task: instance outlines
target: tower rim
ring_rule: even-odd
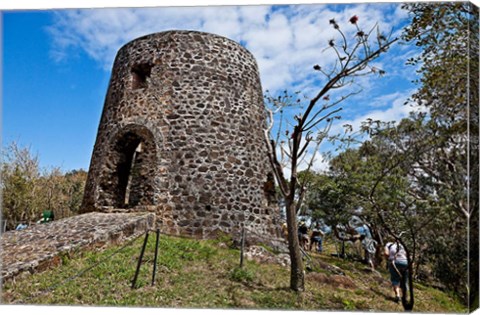
[[[118,56],[122,50],[128,49],[128,47],[133,46],[138,42],[155,38],[156,37],[164,36],[170,34],[172,35],[177,34],[196,34],[208,38],[217,38],[228,42],[248,53],[255,61],[256,59],[252,52],[238,42],[229,38],[225,36],[213,33],[201,31],[193,30],[170,29],[172,30],[168,30],[157,32],[149,33],[131,40],[126,43],[119,48],[117,52]]]

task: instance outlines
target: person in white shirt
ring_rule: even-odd
[[[406,282],[408,274],[408,264],[407,255],[405,250],[403,246],[398,242],[388,242],[385,246],[384,250],[384,254],[388,259],[388,267],[390,272],[392,285],[395,296],[395,302],[399,302],[401,298],[401,292],[400,285],[402,280]]]

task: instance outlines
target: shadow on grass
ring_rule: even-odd
[[[260,290],[266,292],[273,292],[280,291],[289,292],[291,291],[290,287],[286,286],[282,286],[276,287],[266,286],[265,284],[256,282],[244,282],[242,283],[241,283],[244,287],[250,290]]]
[[[396,303],[395,298],[393,296],[385,294],[385,293],[376,288],[371,288],[371,291],[380,296],[384,297],[385,299],[385,300],[389,301],[394,302]]]

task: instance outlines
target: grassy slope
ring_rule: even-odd
[[[143,239],[139,239],[103,263],[71,281],[61,283],[66,279],[104,259],[117,250],[120,246],[94,251],[73,254],[69,257],[62,257],[63,264],[55,269],[31,276],[26,276],[4,284],[1,303],[115,306],[140,306],[196,308],[286,309],[331,310],[368,310],[401,312],[402,307],[391,300],[392,295],[386,270],[380,270],[380,274],[369,272],[362,264],[339,259],[326,254],[313,254],[312,271],[307,273],[306,293],[300,294],[289,291],[289,269],[275,264],[261,264],[247,260],[243,269],[239,269],[239,251],[226,248],[221,241],[199,241],[161,236],[156,286],[150,286],[154,253],[154,237],[150,237],[137,283],[138,289],[130,289]],[[466,312],[465,308],[452,297],[440,291],[417,284],[415,312]],[[43,292],[53,286],[57,286],[53,292]],[[339,271],[345,275],[338,275]]]

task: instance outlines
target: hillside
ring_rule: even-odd
[[[306,277],[306,292],[300,295],[289,290],[289,268],[280,264],[245,260],[243,269],[239,268],[240,251],[229,247],[230,241],[227,237],[214,241],[200,241],[161,235],[158,266],[155,285],[151,286],[152,269],[155,247],[155,238],[151,233],[135,290],[130,288],[143,242],[143,237],[137,238],[134,242],[95,250],[72,253],[61,257],[62,264],[58,267],[38,274],[21,276],[4,284],[2,292],[2,304],[94,305],[99,306],[142,306],[188,308],[290,309],[321,310],[403,311],[402,306],[393,302],[387,272],[383,269],[379,273],[371,272],[361,263],[337,258],[330,255],[335,247],[327,240],[325,253],[313,254]],[[468,311],[457,300],[448,294],[424,285],[416,284],[416,301],[414,311],[419,312],[457,313]]]

